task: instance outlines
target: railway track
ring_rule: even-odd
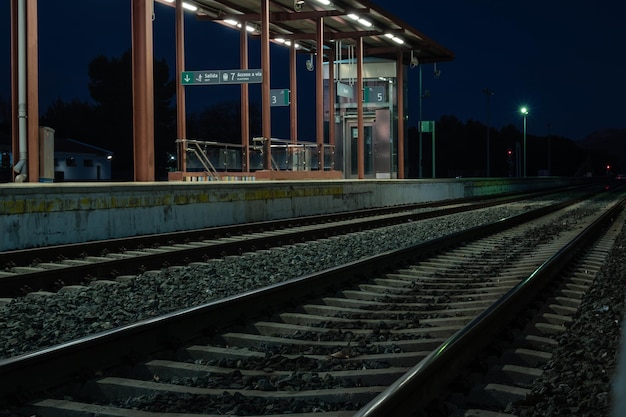
[[[536,194],[522,194],[493,198],[375,209],[336,214],[241,225],[236,225],[191,231],[137,237],[14,251],[0,252],[0,298],[8,299],[39,291],[51,292],[67,286],[83,284],[98,280],[113,280],[122,275],[129,275],[176,265],[184,265],[194,262],[268,248],[380,227],[420,220],[520,201],[528,201],[528,205],[548,203],[535,200],[548,195],[557,195],[556,191],[543,191]],[[558,195],[566,195],[579,189],[559,191]]]
[[[77,386],[54,393],[48,400],[32,401],[25,412],[40,415],[90,415],[83,412],[106,416],[154,415],[149,413],[199,413],[203,415],[261,415],[293,413],[303,417],[309,413],[325,411],[333,415],[407,415],[418,407],[425,407],[445,390],[450,380],[441,376],[455,376],[466,362],[513,320],[516,312],[546,285],[542,280],[552,277],[581,251],[583,227],[592,236],[622,208],[609,198],[564,209],[567,213],[544,208],[492,224],[384,254],[272,286],[100,334],[0,363],[2,390],[13,394],[4,400],[32,398],[39,389],[53,390],[60,381],[77,380]],[[612,211],[597,221],[598,213],[608,211]],[[132,414],[136,408],[149,414]],[[537,217],[534,224],[521,224]]]

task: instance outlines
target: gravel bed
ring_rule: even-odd
[[[541,417],[564,416],[589,417],[607,417],[612,415],[613,402],[623,399],[613,415],[619,417],[626,415],[626,406],[623,402],[626,386],[622,380],[620,390],[611,391],[612,382],[616,376],[616,363],[619,359],[619,350],[626,293],[626,226],[624,226],[612,249],[609,258],[598,274],[592,286],[585,296],[573,322],[567,325],[568,331],[557,337],[558,345],[552,353],[554,358],[545,366],[543,375],[535,381],[531,393],[525,400],[515,405],[506,411],[521,417]],[[620,379],[626,378],[626,364],[622,364]]]
[[[76,290],[66,290],[50,296],[30,296],[15,299],[0,309],[0,358],[11,357],[160,315],[315,272],[322,266],[328,268],[394,249],[418,243],[524,212],[532,208],[529,204],[521,206],[489,208],[470,213],[465,213],[362,232],[319,241],[252,253],[247,256],[211,260],[205,263],[148,272],[117,284],[91,286]]]
[[[304,244],[300,244],[238,257],[231,257],[185,267],[176,267],[143,274],[117,284],[92,286],[80,290],[62,291],[57,295],[19,298],[0,308],[0,358],[11,357],[152,317],[314,272],[321,266],[330,267],[371,255],[421,242],[529,210],[532,206],[518,206],[514,208],[494,208],[390,227]],[[587,295],[569,331],[561,336],[553,358],[534,387],[528,399],[507,411],[522,417],[569,415],[574,416],[609,416],[614,396],[611,391],[624,307],[626,270],[626,228],[621,233],[613,249],[610,260],[601,272]],[[333,404],[325,404],[287,401],[284,409],[294,412],[332,410]],[[224,393],[224,408],[215,412],[237,413],[241,398]],[[312,368],[297,378],[313,379],[320,369]],[[241,384],[260,384],[266,381],[241,379]],[[267,404],[260,403],[255,411],[260,416]],[[267,389],[275,389],[273,384],[286,382],[274,381]],[[181,399],[171,398],[172,406]],[[300,381],[290,381],[296,387]],[[279,358],[283,352],[275,352]]]

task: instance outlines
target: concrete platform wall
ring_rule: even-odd
[[[198,228],[285,218],[385,206],[452,199],[540,188],[564,186],[570,182],[566,179],[547,178],[543,179],[509,179],[391,180],[290,181],[220,182],[104,183],[0,184],[0,252],[34,247],[184,230]]]

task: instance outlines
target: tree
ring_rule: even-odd
[[[226,101],[212,105],[201,112],[190,116],[188,126],[188,136],[195,139],[226,143],[241,144],[241,107],[239,101]],[[251,105],[249,109],[250,111],[250,132],[261,132],[261,113],[258,105]]]
[[[5,101],[4,97],[0,96],[0,132],[9,134],[10,129],[11,111],[11,107],[8,101]]]
[[[74,99],[69,102],[65,102],[59,97],[50,105],[42,116],[40,120],[41,125],[53,127],[55,131],[55,135],[59,137],[79,139],[88,138],[92,137],[97,127],[95,123],[96,117],[94,106],[85,101]]]
[[[97,57],[89,63],[89,92],[96,103],[96,113],[98,130],[93,137],[99,146],[112,150],[115,154],[113,169],[115,179],[133,180],[133,138],[132,123],[133,113],[132,90],[132,59],[131,52],[127,51],[119,58]],[[175,81],[169,77],[169,68],[165,60],[154,60],[154,84],[155,154],[156,178],[166,177],[166,167],[169,153],[175,153],[175,143],[174,112],[171,106],[172,99],[175,92]]]

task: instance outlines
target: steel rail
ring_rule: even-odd
[[[301,219],[291,219],[279,222],[272,222],[273,227],[280,223],[283,232],[271,236],[261,235],[235,241],[226,241],[213,245],[200,245],[155,253],[151,252],[126,258],[109,258],[82,264],[22,273],[0,278],[0,297],[12,297],[21,295],[25,287],[33,291],[42,290],[53,291],[60,281],[63,285],[80,284],[89,279],[110,279],[120,275],[133,274],[147,270],[158,269],[172,265],[181,265],[196,261],[236,254],[261,248],[267,248],[289,243],[298,242],[347,233],[356,229],[360,230],[413,221],[423,220],[470,210],[490,207],[508,202],[522,200],[522,195],[508,197],[492,199],[469,206],[456,204],[442,209],[417,213],[408,213],[387,218],[375,217],[364,219],[355,224],[346,224],[342,226],[335,226],[324,221],[336,220],[337,216],[325,216]],[[308,230],[296,230],[289,232],[289,226],[302,222],[313,221],[319,225]],[[240,233],[252,227],[241,225],[217,230],[224,232],[228,230],[230,234]],[[213,228],[186,235],[188,239],[201,236],[209,230],[215,235]],[[378,211],[367,210],[350,213],[351,218],[361,213],[371,216]],[[401,207],[381,209],[384,214],[407,208]],[[260,223],[255,226],[263,230],[268,228],[268,224]],[[120,245],[124,240],[115,240],[109,245]],[[92,247],[105,244],[104,242],[97,242]],[[64,247],[56,247],[55,251],[63,251]],[[169,240],[169,233],[162,237]],[[148,236],[151,241],[157,237]],[[578,201],[580,197],[573,200]]]
[[[479,351],[492,342],[497,333],[505,326],[547,285],[552,281],[558,272],[562,270],[583,248],[603,230],[606,225],[614,220],[623,208],[625,200],[621,200],[583,231],[572,241],[537,268],[534,272],[505,294],[494,304],[443,343],[417,365],[408,371],[399,379],[357,412],[353,417],[384,417],[392,415],[411,415],[424,408],[456,377],[461,369],[474,359]]]
[[[86,337],[38,351],[11,358],[0,360],[0,402],[22,401],[36,396],[37,392],[48,389],[71,380],[85,380],[97,372],[126,363],[148,358],[154,353],[170,349],[200,337],[214,334],[228,325],[244,322],[263,314],[271,313],[270,309],[335,290],[360,280],[364,276],[370,276],[407,263],[431,253],[477,238],[504,230],[551,213],[570,205],[574,201],[568,201],[544,207],[486,225],[480,226],[394,251],[387,252],[323,271],[191,308]]]

